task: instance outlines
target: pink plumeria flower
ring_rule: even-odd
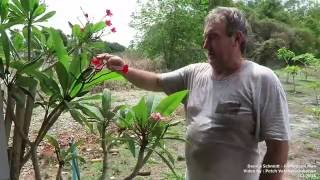
[[[150,118],[151,120],[156,121],[160,121],[164,120],[164,117],[158,112],[153,112],[152,114],[151,112]]]

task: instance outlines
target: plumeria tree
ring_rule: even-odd
[[[123,140],[127,142],[133,157],[136,157],[136,164],[132,171],[125,179],[127,180],[135,178],[138,174],[140,170],[146,163],[153,153],[157,154],[176,176],[174,169],[174,159],[170,153],[165,147],[165,140],[171,139],[172,140],[184,140],[175,136],[171,136],[167,133],[171,128],[179,123],[179,121],[172,121],[168,116],[176,109],[187,94],[187,91],[180,91],[160,100],[160,99],[154,96],[144,97],[134,106],[121,109],[119,112],[117,124],[123,131],[121,136]]]
[[[287,66],[284,70],[286,71],[284,72],[288,72],[286,73],[292,76],[293,90],[293,92],[296,92],[296,80],[295,78],[298,74],[300,70],[301,72],[301,68],[298,66]]]
[[[305,53],[300,55],[299,55],[292,58],[292,61],[297,62],[301,62],[299,63],[303,64],[303,68],[302,71],[305,75],[305,79],[307,80],[308,76],[308,72],[310,68],[314,69],[315,67],[316,69],[317,63],[319,60],[311,53]]]
[[[287,72],[287,76],[286,80],[287,84],[289,80],[289,75],[291,75],[291,74],[288,70],[292,69],[293,68],[289,68],[292,64],[293,63],[292,59],[295,57],[295,53],[288,49],[284,47],[279,49],[278,48],[277,55],[278,59],[285,62],[286,66],[287,71],[286,69],[285,71]]]
[[[75,24],[70,24],[72,31],[72,43],[69,50],[64,45],[59,32],[52,28],[43,27],[41,23],[47,20],[55,14],[55,12],[47,12],[46,5],[38,0],[32,0],[28,1],[22,0],[0,0],[0,32],[1,36],[0,63],[0,76],[2,80],[2,89],[4,89],[5,121],[7,141],[9,148],[9,153],[10,173],[11,179],[19,179],[20,171],[23,166],[31,157],[35,173],[36,179],[41,179],[40,169],[38,165],[37,148],[49,130],[58,119],[61,114],[71,108],[70,103],[76,101],[80,101],[95,86],[107,80],[111,79],[120,78],[119,74],[101,68],[104,62],[95,58],[89,63],[93,56],[91,47],[94,47],[96,41],[105,31],[116,32],[115,28],[111,27],[110,16],[112,15],[110,10],[106,10],[106,19],[99,22],[91,22],[88,18],[88,14],[84,13],[87,22],[82,26]],[[33,109],[37,106],[42,107],[45,113],[42,122],[42,124],[35,138],[29,138],[29,131],[31,122],[33,115]],[[17,25],[22,26],[22,29],[16,29]],[[9,144],[10,134],[13,142]]]

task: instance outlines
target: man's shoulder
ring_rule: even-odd
[[[274,72],[273,70],[268,67],[264,66],[252,61],[250,61],[248,62],[252,65],[251,66],[250,70],[253,76],[253,77],[258,78],[277,78],[277,76]]]
[[[202,62],[197,63],[189,64],[190,65],[186,66],[190,71],[195,72],[205,72],[203,71],[207,70],[211,68],[211,65],[208,63]]]
[[[279,84],[280,82],[280,81],[277,75],[273,70],[268,67],[264,66],[252,61],[250,61],[251,66],[250,71],[252,75],[252,78],[257,81],[255,82],[260,82],[263,84]]]

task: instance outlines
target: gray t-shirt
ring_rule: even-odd
[[[260,173],[249,173],[243,172],[250,165],[259,165],[258,142],[266,139],[285,140],[289,140],[289,128],[288,107],[284,91],[279,80],[271,69],[246,60],[239,71],[229,76],[223,80],[216,80],[212,78],[212,68],[210,64],[206,63],[202,63],[192,64],[172,72],[160,74],[162,88],[168,94],[182,90],[189,89],[189,95],[185,103],[187,126],[187,130],[186,137],[189,142],[186,146],[187,172],[187,179],[192,180],[231,180],[235,179],[240,180],[257,180]]]

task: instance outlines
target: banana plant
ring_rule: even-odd
[[[122,139],[127,142],[129,149],[135,158],[137,154],[137,161],[132,173],[125,178],[127,180],[132,179],[137,176],[140,170],[146,163],[153,153],[157,154],[176,176],[174,165],[174,159],[170,152],[165,147],[165,143],[164,141],[168,139],[182,140],[184,139],[174,136],[170,136],[168,132],[170,128],[181,122],[179,121],[171,121],[168,117],[180,104],[187,94],[187,91],[180,91],[161,99],[155,96],[144,97],[133,107],[122,108],[117,115],[118,119],[117,123],[120,129],[122,129]]]
[[[93,55],[90,53],[90,49],[85,46],[91,43],[99,36],[106,26],[104,22],[93,23],[89,22],[83,27],[84,31],[79,32],[76,24],[73,28],[73,38],[75,43],[69,52],[63,42],[58,31],[51,28],[42,27],[41,23],[47,20],[55,14],[55,11],[47,12],[46,5],[38,0],[0,0],[0,38],[1,42],[0,57],[0,77],[6,86],[5,111],[5,121],[7,142],[9,142],[10,132],[13,131],[12,147],[9,148],[10,173],[11,179],[19,179],[20,171],[23,166],[31,157],[33,164],[36,179],[41,179],[36,152],[39,144],[43,139],[48,131],[58,119],[62,112],[67,110],[67,104],[77,98],[84,96],[95,86],[106,80],[120,78],[119,74],[98,68],[89,62]],[[41,127],[36,138],[33,142],[28,138],[29,130],[33,114],[33,108],[37,105],[43,107],[45,111]],[[23,30],[16,30],[15,25],[21,25]],[[15,125],[13,130],[11,126],[12,121]]]

